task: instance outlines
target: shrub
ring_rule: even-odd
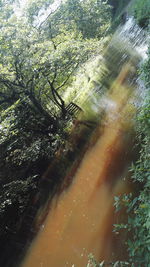
[[[148,0],[136,0],[133,4],[134,8],[133,6],[133,14],[139,25],[140,26],[144,28],[145,28],[149,25],[150,19],[150,1]]]
[[[130,233],[130,239],[127,240],[129,255],[132,266],[150,266],[150,194],[149,196],[150,188],[150,92],[147,91],[147,95],[145,99],[144,103],[137,117],[137,136],[141,145],[141,148],[139,158],[137,162],[131,166],[132,178],[134,182],[139,183],[140,189],[136,196],[132,194],[124,195],[121,198],[116,196],[115,199],[115,205],[117,211],[125,205],[128,215],[128,219],[127,224],[123,224],[115,225],[115,231],[125,228]],[[150,84],[150,77],[149,73],[150,67],[150,50],[149,53],[149,58],[143,67],[143,74],[147,88]]]

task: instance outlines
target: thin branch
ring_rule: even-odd
[[[54,75],[52,82],[52,86],[53,85],[57,77],[57,68],[55,63],[55,67],[53,68],[55,68]]]
[[[20,70],[21,70],[21,66],[18,61],[18,59],[15,59],[14,66],[15,66],[16,76],[16,80],[17,80],[19,85],[22,84],[23,84],[23,76]],[[20,80],[21,78],[21,82]]]
[[[21,83],[19,84],[9,80],[8,79],[4,79],[0,77],[0,82],[6,85],[6,84],[12,86],[24,88],[26,87]]]
[[[41,28],[44,23],[45,25],[45,23],[51,15],[55,13],[56,10],[52,11],[51,9],[51,11],[47,16],[43,22],[41,22],[38,28],[39,30],[43,30]]]
[[[45,82],[42,86],[42,88],[41,86],[38,93],[38,97],[40,100],[41,102],[41,94],[43,89],[47,83],[47,81],[45,81]]]
[[[53,39],[53,37],[51,37],[51,40],[53,44],[54,50],[57,50],[57,47]]]
[[[65,106],[65,103],[56,90],[53,85],[50,81],[49,79],[48,82],[50,86],[52,94],[53,97],[56,104],[60,107],[61,107],[62,110]],[[59,101],[57,99],[58,97]]]
[[[26,84],[26,88],[28,88],[30,83],[31,83],[34,77],[33,75],[32,78],[28,80]]]
[[[54,90],[58,90],[57,91],[61,88],[66,84],[73,73],[79,64],[78,62],[75,67],[71,72],[63,83]]]
[[[73,56],[75,57],[71,57],[73,58],[65,64],[64,63],[62,73],[64,72],[65,74],[67,70],[68,72],[73,64],[74,66],[74,61],[76,60],[76,56]],[[73,69],[75,70],[79,63],[80,62],[77,62],[75,67]],[[62,69],[62,67],[58,68],[60,67],[58,65],[57,70],[58,70]]]

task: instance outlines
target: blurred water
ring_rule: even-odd
[[[98,123],[96,128],[88,142],[84,156],[81,160],[77,170],[72,174],[72,183],[68,190],[64,190],[59,197],[53,199],[49,213],[39,233],[30,248],[23,263],[22,267],[61,267],[70,266],[85,267],[88,261],[88,255],[92,252],[97,260],[104,260],[109,261],[117,259],[123,260],[128,258],[125,249],[125,242],[127,237],[124,235],[116,236],[112,232],[113,224],[117,221],[122,214],[117,216],[114,211],[113,203],[115,195],[134,190],[128,180],[128,167],[134,159],[136,151],[134,151],[134,117],[141,102],[143,97],[145,88],[139,77],[138,72],[139,66],[146,57],[147,46],[145,38],[145,34],[135,23],[133,18],[129,18],[125,24],[117,30],[105,52],[103,58],[103,62],[100,60],[103,65],[99,70],[99,75],[98,80],[93,80],[98,84],[91,86],[92,80],[89,81],[92,89],[84,102],[88,99],[88,103],[92,108],[96,115],[102,119]],[[96,65],[98,70],[99,63],[98,59]],[[103,87],[103,91],[99,89]]]

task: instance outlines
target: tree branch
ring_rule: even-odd
[[[18,60],[18,59],[15,58],[14,64],[15,68],[16,75],[16,79],[19,85],[23,84],[23,80],[24,78],[21,72],[21,65]]]
[[[48,80],[48,82],[50,86],[52,94],[53,97],[56,104],[63,110],[65,109],[65,103],[56,90],[51,82]],[[58,100],[59,98],[59,102]]]
[[[70,73],[64,82],[59,86],[55,89],[57,91],[61,88],[66,84],[73,73],[79,64],[78,62],[75,67]]]
[[[53,78],[52,82],[52,86],[53,85],[57,77],[57,68],[55,63],[55,69]]]
[[[16,83],[13,81],[7,80],[9,79],[4,79],[0,77],[0,82],[6,85],[7,87],[7,85],[12,86],[24,88],[26,87],[21,83],[20,84]],[[12,87],[11,86],[11,88],[12,88]]]

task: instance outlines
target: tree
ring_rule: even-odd
[[[32,149],[32,143],[35,144],[35,139],[44,135],[44,141],[40,141],[39,146],[39,152],[41,144],[47,141],[51,148],[47,146],[50,150],[54,152],[59,142],[63,135],[64,124],[62,122],[66,117],[65,101],[62,96],[65,89],[71,81],[76,70],[89,58],[99,53],[100,42],[95,39],[88,39],[83,38],[81,30],[72,26],[76,24],[81,15],[77,13],[79,6],[82,14],[87,13],[90,8],[90,0],[86,5],[81,1],[75,1],[74,4],[76,8],[74,12],[72,21],[70,16],[69,15],[72,2],[70,0],[63,2],[55,11],[50,13],[47,20],[39,26],[35,24],[35,19],[39,16],[39,12],[45,9],[48,5],[53,3],[53,1],[41,1],[37,2],[31,0],[25,11],[25,15],[21,18],[14,12],[14,2],[17,6],[17,1],[4,2],[0,14],[1,23],[0,42],[0,108],[3,114],[3,109],[6,116],[1,116],[1,125],[5,125],[9,132],[7,140],[10,144],[15,142],[15,145],[11,145],[11,150],[20,149],[19,141],[25,152],[27,142],[33,153],[24,155],[23,157],[19,154],[20,160],[22,158],[27,159],[27,155],[32,162],[31,158],[35,157],[34,153],[34,144]],[[66,25],[66,19],[70,19],[72,24]],[[14,121],[13,128],[9,122],[10,120]],[[2,128],[1,135],[3,140],[4,132]],[[52,148],[55,143],[55,149]],[[57,135],[61,136],[60,139]]]
[[[64,128],[64,123],[66,123],[66,104],[63,98],[63,93],[65,89],[71,82],[77,69],[88,59],[99,54],[101,41],[98,40],[98,30],[100,26],[100,17],[102,22],[105,18],[104,14],[105,10],[109,13],[110,7],[102,1],[98,1],[90,0],[85,3],[78,0],[72,2],[71,0],[63,1],[60,4],[55,10],[51,11],[45,22],[37,26],[36,21],[48,6],[54,2],[49,0],[29,1],[29,2],[21,19],[15,11],[14,6],[19,5],[17,1],[13,1],[1,1],[0,20],[1,24],[0,39],[0,109],[2,114],[0,119],[1,127],[0,131],[1,137],[1,146],[3,146],[4,158],[10,158],[9,164],[13,166],[17,161],[20,166],[29,160],[29,169],[34,160],[33,159],[39,160],[44,153],[49,158],[57,150],[58,144],[62,141],[65,135]],[[97,28],[92,30],[89,25],[91,20],[95,23]],[[48,145],[44,152],[43,145],[47,142]],[[24,148],[19,152],[13,153],[21,147]],[[38,138],[39,143],[35,142]],[[83,19],[85,17],[86,24]],[[38,152],[34,153],[38,148]],[[10,154],[14,157],[9,156]]]
[[[20,240],[20,229],[22,229],[26,236],[23,236],[22,241],[25,244],[29,227],[22,228],[25,216],[30,214],[30,209],[33,205],[34,195],[39,190],[41,177],[54,157],[56,152],[65,141],[67,134],[66,104],[63,98],[63,94],[66,88],[72,81],[76,72],[86,60],[97,55],[101,49],[101,40],[98,40],[98,26],[94,33],[86,25],[91,18],[88,14],[90,7],[90,1],[87,1],[87,5],[81,1],[63,1],[55,10],[51,11],[44,22],[40,22],[40,16],[53,1],[36,0],[29,1],[21,17],[16,12],[14,7],[19,8],[18,1],[4,1],[0,1],[0,20],[1,27],[0,36],[0,112],[0,148],[1,152],[0,157],[0,197],[2,202],[0,208],[0,218],[3,219],[7,227],[12,226],[11,233],[9,229],[3,229],[0,233],[1,239],[5,240],[4,250],[8,250],[7,254],[14,251],[10,244],[13,233],[17,231]],[[57,177],[53,177],[55,178],[47,188],[48,194],[52,194],[56,192],[59,185],[62,181]],[[4,266],[3,258],[1,256],[0,265]],[[86,15],[86,24],[81,18]],[[14,217],[10,218],[9,214],[15,213]],[[3,255],[3,244],[1,244],[1,251]],[[71,4],[76,9],[71,11]],[[15,256],[21,254],[14,252]],[[92,2],[93,6],[98,1]],[[92,14],[94,22],[94,10]],[[40,23],[37,22],[39,18]]]
[[[29,169],[33,162],[46,157],[47,159],[52,157],[65,136],[66,112],[66,104],[63,98],[63,93],[65,89],[71,82],[77,69],[88,59],[99,54],[101,41],[97,39],[99,35],[98,30],[105,18],[105,12],[109,13],[110,7],[102,1],[98,1],[90,0],[85,3],[79,0],[73,1],[69,0],[61,2],[57,8],[50,12],[46,20],[38,25],[36,22],[40,15],[50,5],[54,2],[49,0],[29,1],[24,11],[24,16],[20,17],[15,12],[14,5],[16,8],[19,2],[15,1],[1,1],[0,20],[1,24],[0,39],[0,104],[1,116],[0,120],[1,126],[0,130],[1,140],[1,145],[3,148],[4,162],[2,159],[2,166],[6,164],[5,158],[7,162],[13,168],[16,163],[20,167],[26,165],[25,171],[26,175],[15,172],[13,177],[20,175],[24,177],[31,174]],[[91,19],[96,27],[92,30],[90,27]],[[36,171],[31,173],[35,175]],[[44,146],[48,147],[44,150]],[[83,20],[84,17],[87,23]]]
[[[54,30],[54,24],[58,15],[62,10],[64,6],[62,5],[58,11],[57,11],[49,17],[50,21],[40,29],[35,27],[25,19],[18,19],[14,13],[2,24],[0,41],[1,45],[0,80],[1,87],[0,102],[1,106],[6,106],[10,105],[20,98],[28,97],[36,109],[44,115],[48,117],[46,105],[48,101],[52,102],[64,111],[64,103],[58,91],[67,85],[78,66],[87,60],[91,55],[95,53],[99,42],[94,45],[92,41],[83,41],[79,31],[78,34],[71,29],[71,31],[67,29],[62,20],[59,21],[59,31],[57,31],[57,26]]]
[[[89,0],[85,1],[79,0],[69,0],[62,2],[61,7],[54,14],[50,15],[46,21],[50,21],[55,24],[56,29],[60,24],[60,20],[67,30],[68,31],[75,31],[78,36],[80,33],[83,39],[100,38],[107,34],[106,33],[110,25],[111,15],[111,6],[106,2],[108,1],[94,0]]]

